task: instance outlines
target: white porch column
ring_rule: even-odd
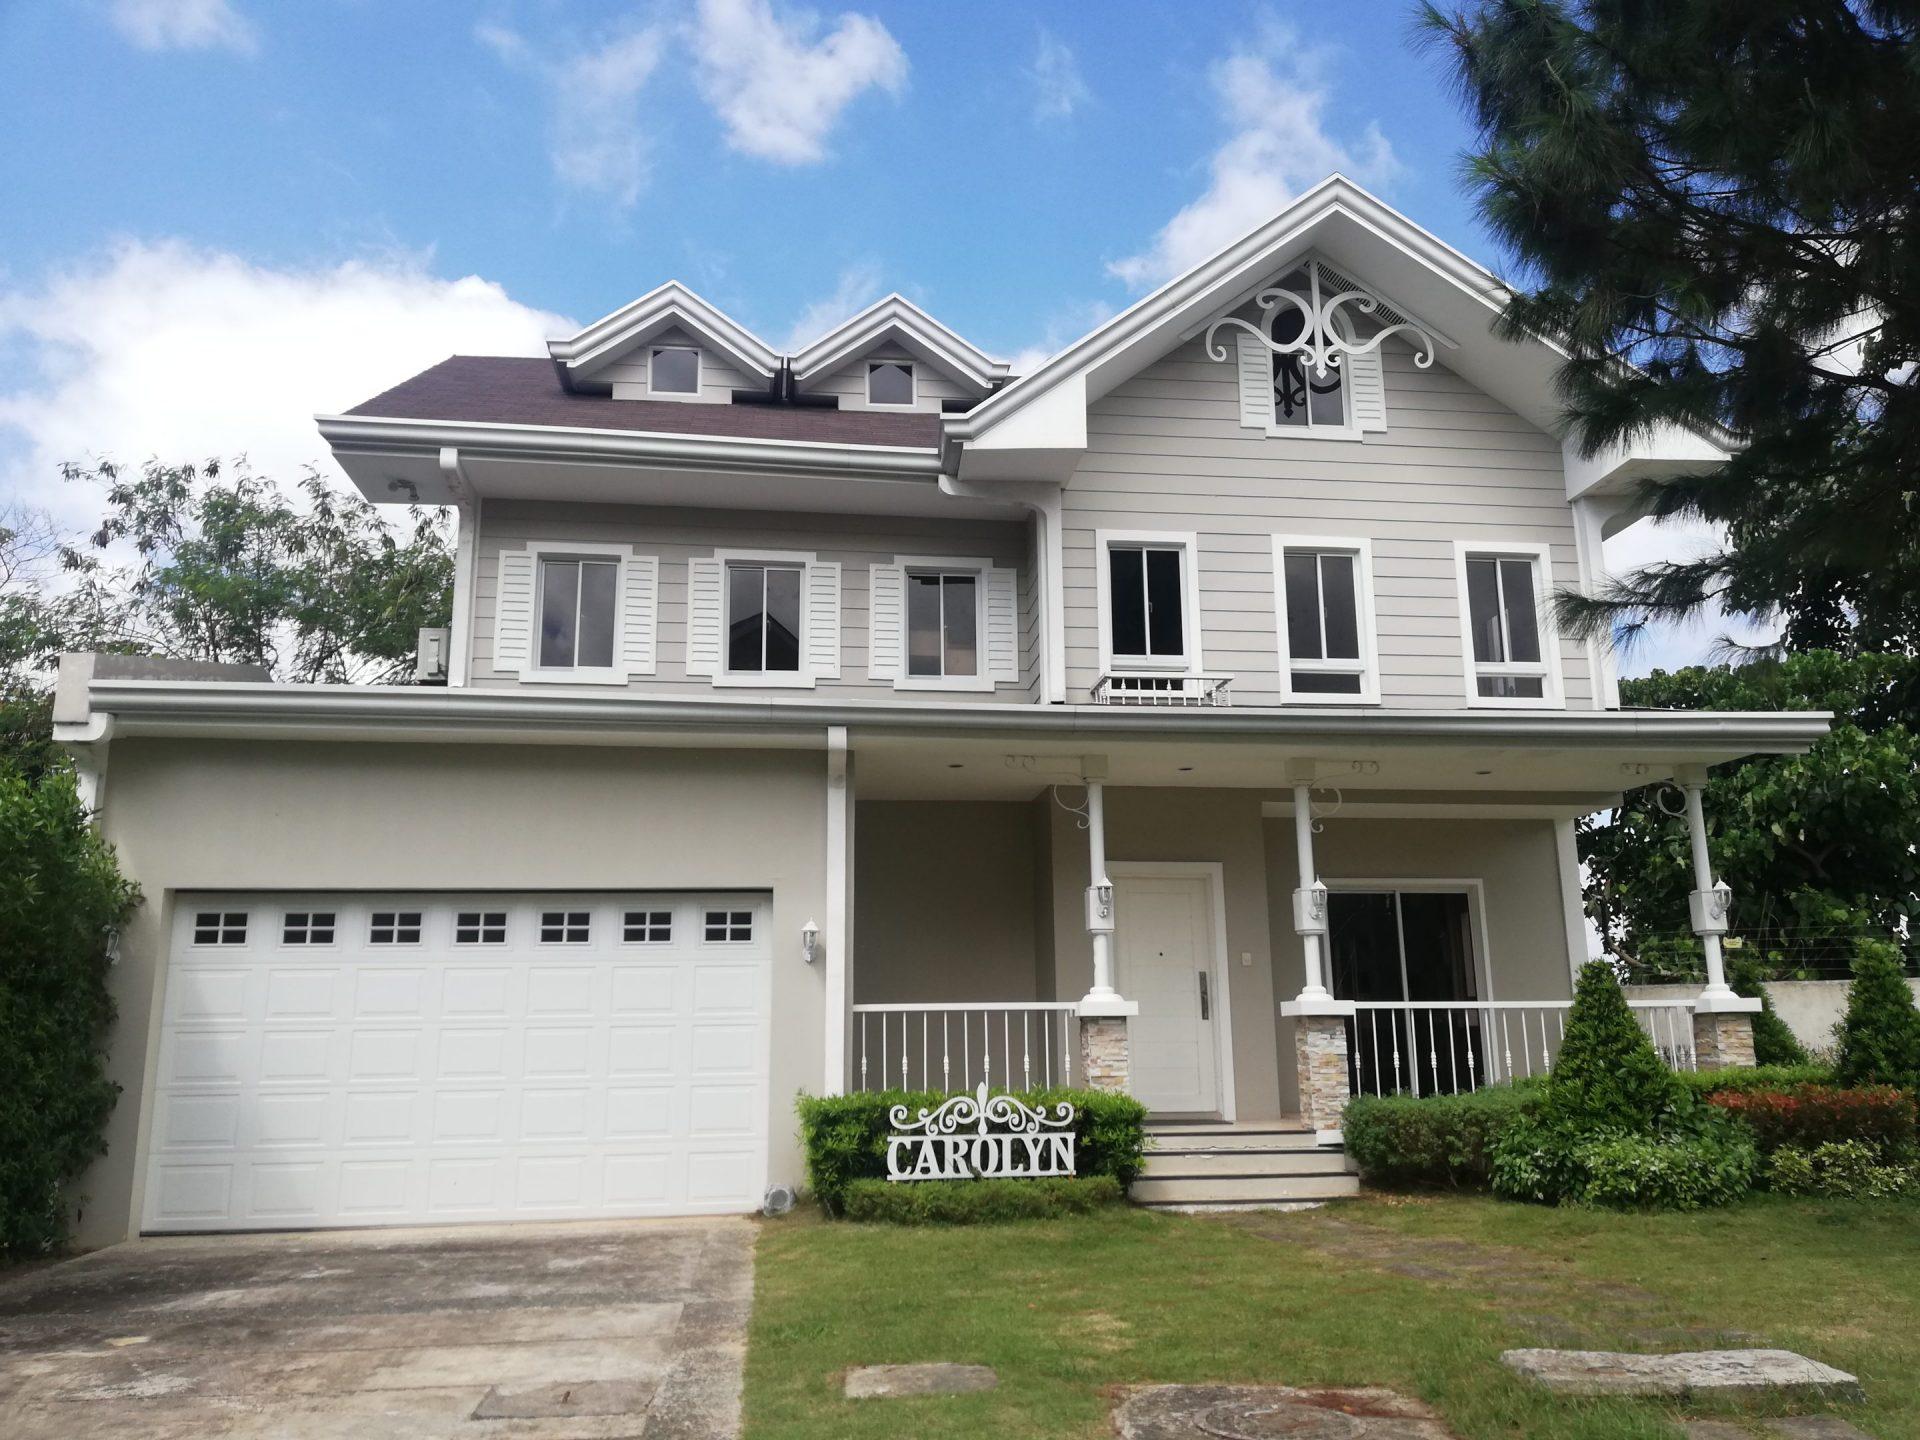
[[[1304,984],[1298,999],[1302,1001],[1325,1000],[1332,998],[1325,985],[1323,947],[1326,931],[1326,889],[1318,879],[1313,850],[1310,783],[1298,782],[1293,787],[1295,834],[1299,881],[1294,898],[1295,927],[1302,940],[1304,959]]]
[[[1077,1006],[1082,1081],[1091,1088],[1121,1091],[1130,1089],[1131,1070],[1128,1019],[1138,1014],[1138,1004],[1124,1000],[1114,986],[1114,939],[1117,911],[1111,877],[1107,874],[1104,826],[1104,758],[1087,756],[1083,762],[1083,775],[1087,790],[1087,821],[1089,856],[1089,884],[1085,893],[1085,923],[1091,944],[1093,964],[1092,984]]]
[[[852,881],[852,800],[847,729],[841,725],[827,729],[826,860],[825,932],[822,938],[824,969],[824,1052],[823,1095],[843,1095],[847,1081],[848,977],[850,910],[849,899]]]
[[[1304,985],[1297,998],[1282,1002],[1280,1014],[1295,1021],[1296,1068],[1301,1116],[1324,1144],[1340,1141],[1342,1116],[1350,1094],[1347,1023],[1356,1011],[1353,1002],[1334,999],[1326,987],[1327,891],[1318,876],[1314,855],[1311,798],[1315,767],[1312,761],[1297,761],[1290,765],[1299,884],[1294,893],[1294,925],[1303,945]]]
[[[1104,781],[1091,779],[1086,782],[1090,881],[1086,897],[1087,912],[1086,925],[1091,941],[1093,960],[1092,984],[1085,1000],[1116,1001],[1119,997],[1113,985],[1113,935],[1115,924],[1112,880],[1107,873],[1104,837]]]
[[[1676,779],[1683,789],[1695,881],[1690,900],[1692,928],[1702,942],[1708,982],[1694,1004],[1693,1025],[1696,1067],[1702,1070],[1753,1066],[1755,1059],[1751,1016],[1762,1008],[1762,1000],[1737,996],[1726,983],[1722,943],[1732,896],[1727,885],[1714,880],[1707,843],[1702,796],[1709,775],[1705,765],[1687,765],[1676,768]]]

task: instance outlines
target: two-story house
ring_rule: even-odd
[[[793,1099],[846,1087],[1125,1086],[1166,1119],[1332,1143],[1352,1091],[1459,1089],[1538,1069],[1550,1059],[1585,939],[1573,824],[1632,786],[1673,778],[1690,800],[1710,982],[1696,1012],[1647,1010],[1644,1023],[1677,1064],[1737,1061],[1745,1008],[1722,983],[1715,934],[1724,924],[1696,798],[1710,764],[1807,746],[1824,716],[1622,711],[1608,649],[1557,635],[1549,597],[1602,578],[1602,539],[1635,517],[1640,478],[1720,459],[1715,437],[1671,432],[1592,458],[1561,422],[1554,346],[1496,333],[1505,291],[1491,274],[1340,177],[1019,377],[897,295],[786,355],[678,284],[666,284],[532,358],[454,357],[319,426],[344,472],[371,499],[453,506],[459,554],[444,684],[380,688],[281,685],[213,673],[145,679],[125,662],[73,657],[56,716],[146,905],[120,943],[114,1073],[126,1090],[90,1188],[87,1234],[743,1210],[802,1175]],[[1256,1202],[1290,1194],[1256,1164],[1210,1190],[1146,1187],[1148,1198]]]

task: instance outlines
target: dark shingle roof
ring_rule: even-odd
[[[781,405],[734,405],[623,399],[570,393],[562,387],[550,360],[455,355],[349,410],[349,414],[384,418],[495,423],[897,447],[934,448],[939,444],[940,416],[929,414],[906,415]]]

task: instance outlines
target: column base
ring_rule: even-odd
[[[1756,1064],[1751,1011],[1696,1010],[1693,1016],[1693,1029],[1696,1068],[1703,1072],[1732,1068],[1753,1068]]]
[[[1130,1055],[1127,1017],[1123,1015],[1083,1015],[1079,1018],[1079,1042],[1082,1082],[1089,1089],[1125,1093],[1130,1087]]]
[[[1346,1017],[1341,1015],[1302,1013],[1295,1016],[1296,1061],[1301,1117],[1322,1143],[1339,1143],[1345,1106],[1351,1097]]]

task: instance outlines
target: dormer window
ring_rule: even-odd
[[[873,406],[910,407],[916,403],[916,389],[914,365],[910,362],[888,360],[869,363],[867,371],[868,403]]]
[[[660,346],[652,348],[649,364],[649,389],[655,395],[694,395],[698,393],[700,364],[699,353],[695,348],[680,346]]]

